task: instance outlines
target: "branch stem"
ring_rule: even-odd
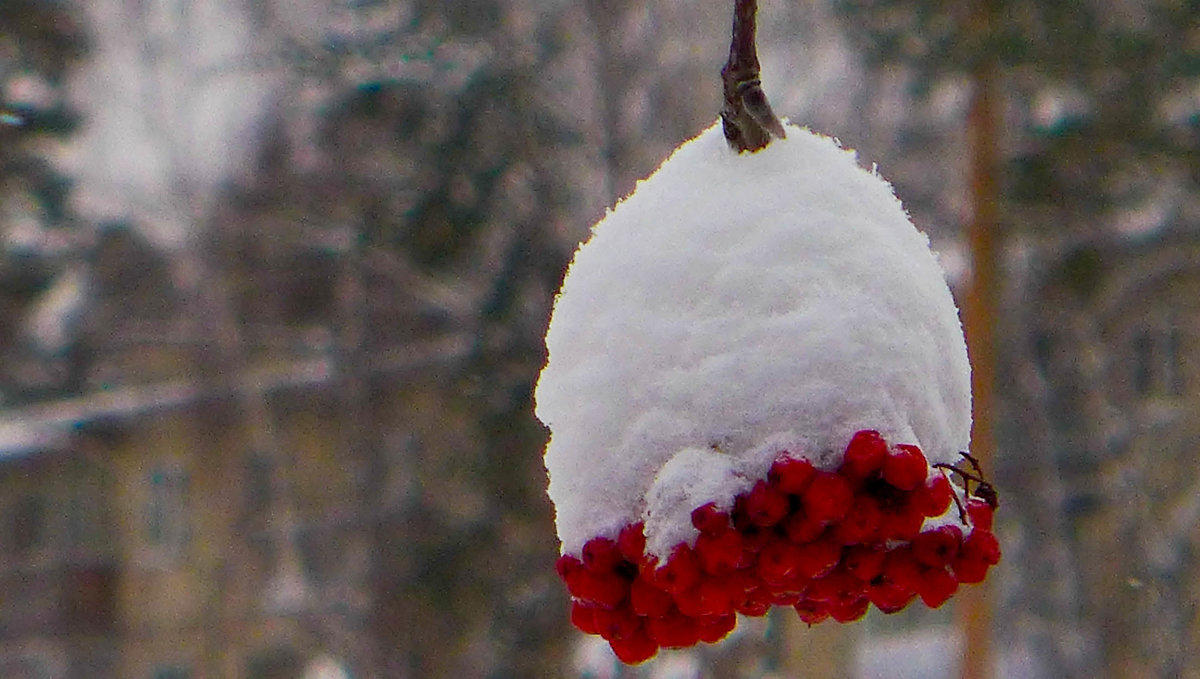
[[[762,89],[759,77],[760,69],[756,46],[756,28],[757,0],[735,0],[735,6],[729,59],[721,71],[725,103],[721,112],[724,132],[729,145],[738,152],[759,150],[767,145],[773,137],[784,138],[786,134],[782,125],[773,112]]]

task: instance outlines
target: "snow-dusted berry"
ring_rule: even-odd
[[[783,451],[775,459],[768,473],[768,480],[784,493],[799,495],[803,493],[816,474],[816,469],[808,459],[796,457],[788,451]]]
[[[882,467],[882,476],[889,484],[898,489],[906,491],[914,490],[924,482],[928,469],[927,462],[920,448],[916,446],[905,444],[899,444],[886,455]]]

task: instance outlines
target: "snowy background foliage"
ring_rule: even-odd
[[[717,72],[728,50],[729,6],[678,0],[8,0],[0,3],[0,457],[0,676],[314,677],[789,676],[803,667],[833,675],[950,676],[955,654],[947,616],[870,619],[841,636],[794,630],[782,620],[743,626],[732,642],[629,672],[571,634],[552,564],[557,551],[532,397],[553,297],[574,247],[611,205],[680,143],[711,124],[721,103]],[[1004,503],[996,527],[1006,546],[995,598],[1000,675],[1018,677],[1198,677],[1200,347],[1200,4],[1192,0],[1004,0],[990,31],[972,31],[967,3],[934,0],[763,0],[759,21],[764,84],[778,115],[838,138],[893,183],[915,223],[930,235],[957,294],[969,274],[966,121],[974,65],[987,56],[1000,64],[1003,239],[996,475]],[[167,563],[150,557],[120,527],[178,502],[181,512],[153,528],[193,546]],[[243,658],[238,644],[266,636],[285,650]],[[165,455],[181,461],[180,473],[138,475]],[[246,587],[263,602],[248,619],[237,606]],[[160,424],[179,412],[197,414],[197,429]],[[211,518],[208,507],[227,507],[240,519]],[[58,613],[31,614],[33,603],[49,601]],[[214,466],[222,483],[198,482]],[[322,417],[296,422],[307,406]]]

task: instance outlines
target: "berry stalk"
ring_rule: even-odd
[[[725,102],[721,115],[725,137],[732,148],[739,152],[748,151],[753,152],[765,147],[773,137],[785,138],[786,134],[782,125],[773,112],[761,87],[760,70],[756,47],[756,24],[757,0],[735,0],[735,7],[729,59],[721,71]]]

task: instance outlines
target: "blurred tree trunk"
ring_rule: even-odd
[[[978,57],[979,61],[972,74],[973,94],[967,121],[968,156],[971,194],[969,202],[971,210],[967,236],[971,257],[971,277],[963,310],[964,327],[972,369],[973,422],[971,437],[971,452],[986,471],[993,470],[995,439],[993,419],[996,415],[995,382],[996,358],[995,352],[996,328],[999,318],[1001,229],[1000,215],[998,136],[1004,128],[998,119],[999,84],[996,57],[986,48]],[[960,668],[961,679],[986,679],[994,675],[992,578],[959,591],[955,604],[961,621],[963,649]],[[989,34],[994,18],[995,4],[990,0],[975,0],[972,31],[982,39]]]

